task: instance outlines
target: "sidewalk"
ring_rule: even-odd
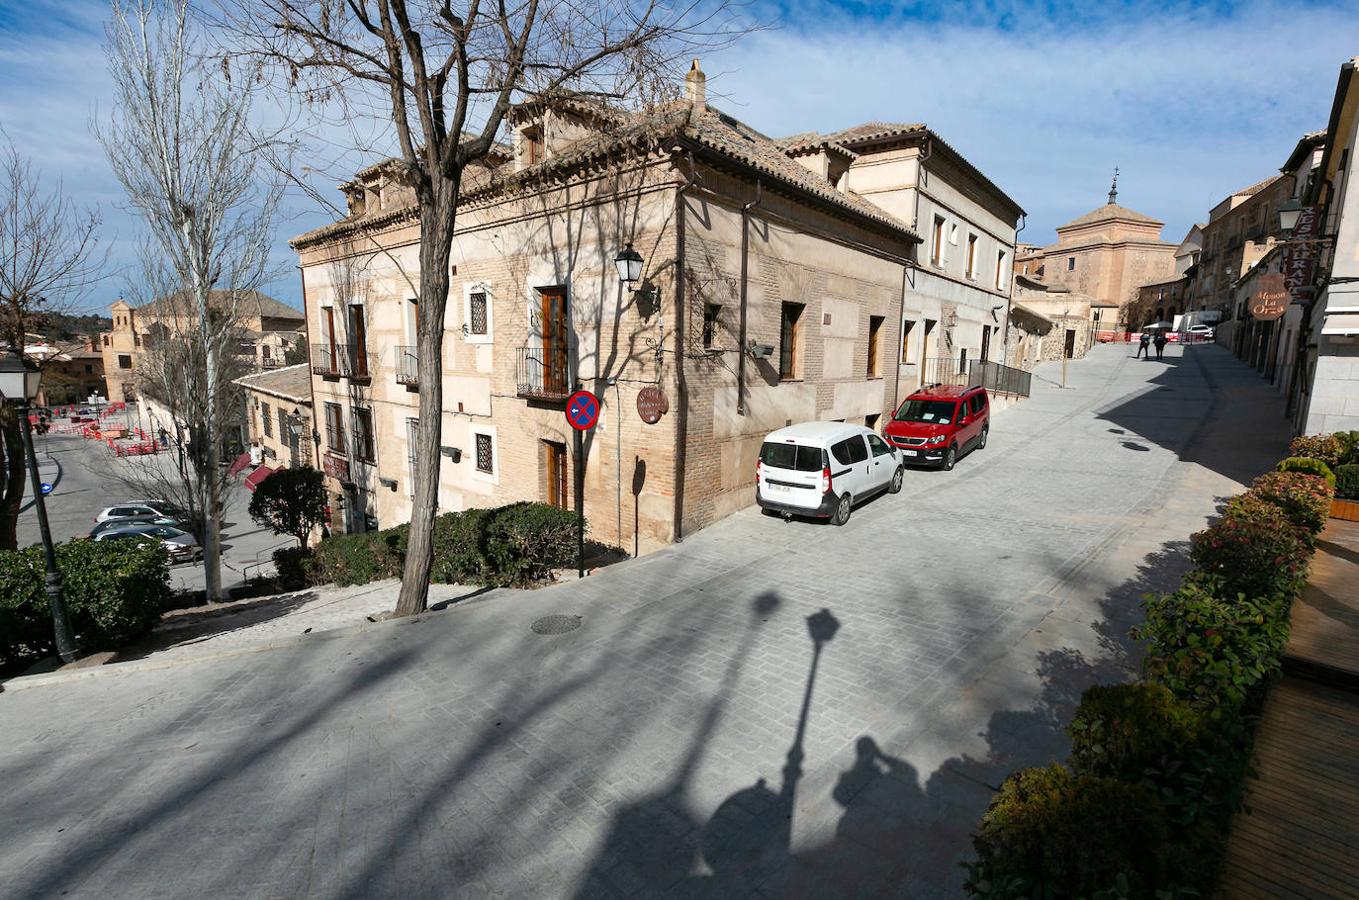
[[[1250,781],[1245,801],[1250,813],[1236,816],[1230,836],[1219,893],[1223,898],[1250,897],[1343,898],[1359,896],[1359,524],[1332,519],[1320,537],[1307,588],[1293,607],[1284,678],[1267,700],[1255,745],[1256,778]]]

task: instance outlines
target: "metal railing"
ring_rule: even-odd
[[[344,376],[355,379],[366,379],[371,378],[375,358],[363,348],[353,344],[326,344],[311,344],[312,370],[314,374],[332,377]]]
[[[968,387],[979,386],[994,394],[1004,394],[1021,397],[1029,397],[1031,388],[1031,373],[991,361],[973,360],[960,360],[956,358],[930,358],[925,361],[924,370],[926,383]]]
[[[520,397],[542,400],[565,400],[572,391],[568,350],[565,346],[541,347],[526,347],[517,350],[517,392]]]
[[[418,372],[418,361],[417,348],[413,346],[397,346],[395,352],[396,380],[398,384],[407,385],[418,385],[419,381]]]

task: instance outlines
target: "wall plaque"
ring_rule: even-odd
[[[638,393],[636,403],[640,418],[647,424],[655,424],[669,409],[668,398],[660,386],[650,385],[641,389]]]

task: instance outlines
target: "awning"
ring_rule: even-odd
[[[1322,329],[1322,334],[1335,336],[1359,334],[1359,312],[1347,312],[1338,313],[1333,310],[1327,310]]]
[[[228,477],[233,477],[250,466],[250,456],[249,452],[243,452],[236,457],[228,471]]]
[[[1051,318],[1037,311],[1018,302],[1011,301],[1011,314],[1018,316],[1021,320],[1027,318],[1030,324],[1035,324],[1040,328],[1051,329],[1055,323]]]
[[[250,474],[246,478],[244,482],[246,488],[253,492],[258,485],[260,483],[274,473],[276,470],[272,469],[267,466],[261,465]]]

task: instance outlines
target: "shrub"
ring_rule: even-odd
[[[306,466],[277,471],[257,485],[249,504],[248,511],[252,518],[275,533],[297,537],[300,546],[305,546],[309,534],[324,520],[326,503],[322,472]]]
[[[1203,572],[1220,578],[1224,597],[1242,594],[1251,597],[1291,596],[1299,590],[1306,573],[1306,561],[1309,553],[1308,536],[1294,525],[1280,508],[1257,497],[1242,495],[1230,501],[1224,515],[1207,529],[1192,536],[1191,558]]]
[[[1359,462],[1338,466],[1335,471],[1336,482],[1335,487],[1335,495],[1340,498],[1352,500],[1359,500]]]
[[[1344,442],[1335,435],[1329,434],[1296,436],[1289,445],[1290,458],[1312,458],[1322,461],[1329,467],[1334,467],[1342,460],[1346,449]]]
[[[311,552],[307,547],[298,547],[284,547],[274,550],[273,557],[275,572],[274,584],[277,589],[283,591],[295,591],[307,586]]]
[[[308,582],[314,584],[332,583],[343,586],[368,583],[372,581],[400,576],[404,562],[404,540],[393,534],[393,529],[388,531],[333,536],[322,540],[313,550],[306,564]]]
[[[1196,709],[1217,718],[1235,715],[1253,692],[1280,669],[1282,653],[1287,640],[1288,600],[1277,597],[1255,600],[1240,596],[1224,596],[1220,579],[1202,575],[1189,577],[1178,591],[1145,600],[1146,621],[1132,630],[1133,636],[1148,643],[1143,668],[1147,677]]]
[[[157,543],[74,541],[56,546],[57,565],[63,576],[63,595],[76,641],[83,652],[115,649],[140,638],[152,629],[171,598],[167,556]],[[54,644],[50,606],[44,589],[45,563],[40,546],[20,551],[0,551],[0,663],[7,665],[53,652]]]
[[[430,581],[440,583],[478,583],[488,566],[485,555],[485,516],[492,511],[484,509],[469,509],[455,513],[450,513],[436,517],[433,537],[434,557]]]
[[[1096,776],[1075,774],[1058,763],[1046,767],[1021,770],[1007,778],[989,808],[973,841],[979,859],[971,868],[966,888],[974,895],[997,895],[989,886],[999,883],[1019,888],[1012,896],[1055,897],[1087,897],[1110,890],[1122,880],[1126,896],[1145,896],[1163,883],[1168,830],[1165,812],[1154,791],[1147,786]]]
[[[1338,431],[1332,436],[1341,444],[1341,454],[1337,464],[1354,464],[1359,463],[1359,431]]]
[[[1321,477],[1300,472],[1273,472],[1261,476],[1254,481],[1250,493],[1279,507],[1287,516],[1292,523],[1314,535],[1322,530],[1328,517],[1333,493],[1331,486]]]
[[[1170,761],[1185,756],[1203,734],[1199,714],[1160,683],[1137,683],[1106,686],[1095,685],[1086,690],[1068,731],[1072,741],[1071,765],[1077,773],[1118,778],[1129,781],[1141,780],[1149,770],[1164,769]]]
[[[524,502],[491,510],[484,520],[485,556],[488,567],[483,572],[483,583],[502,585],[522,585],[544,580],[550,577],[552,569],[571,565],[575,550],[576,516],[574,512],[545,504]]]
[[[1289,457],[1278,464],[1277,471],[1284,472],[1300,472],[1319,476],[1326,480],[1331,487],[1335,487],[1335,476],[1329,466],[1321,460],[1310,457]]]

